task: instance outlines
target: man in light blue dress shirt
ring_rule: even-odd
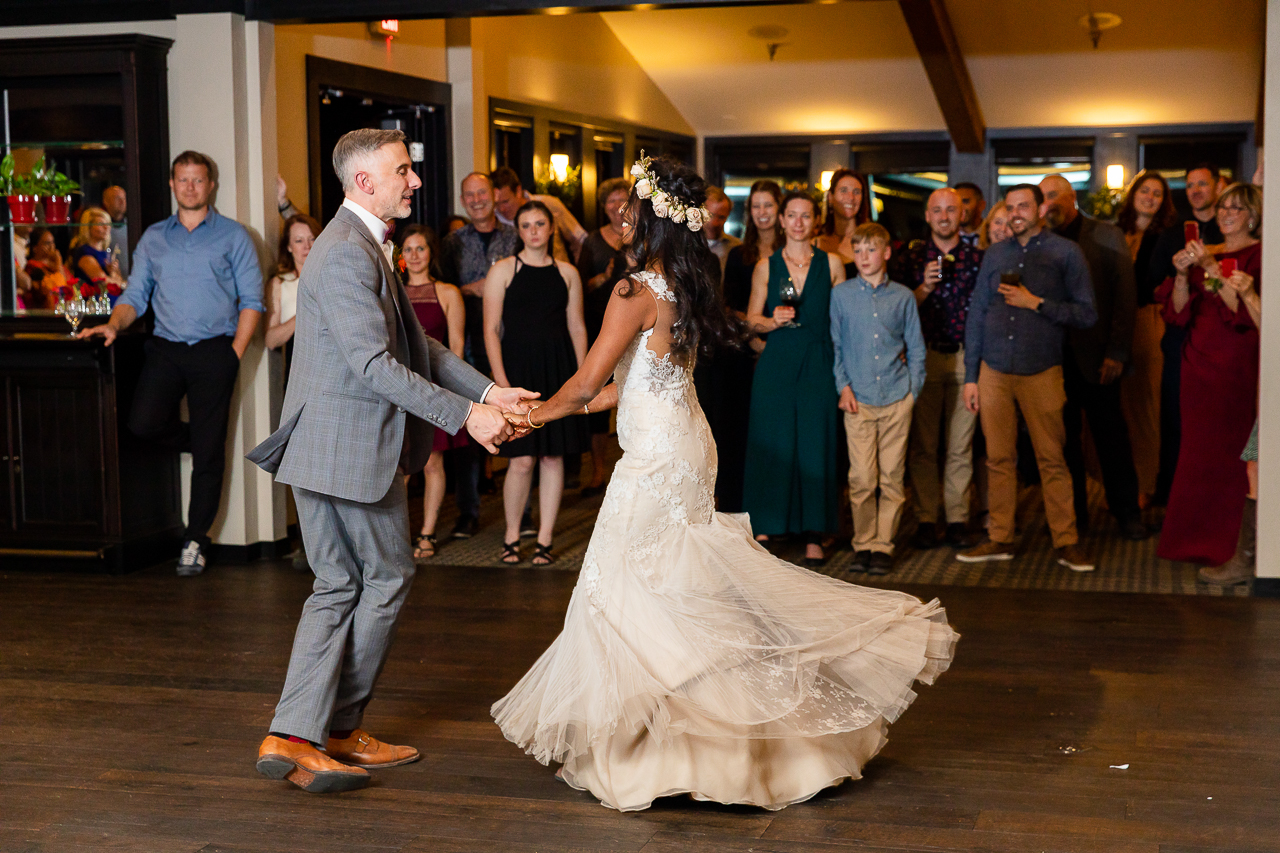
[[[854,568],[881,576],[892,569],[893,542],[905,500],[904,482],[908,439],[914,401],[924,385],[926,349],[914,294],[909,288],[889,280],[886,265],[891,252],[889,232],[874,222],[857,227],[851,239],[858,275],[833,289],[830,304],[831,330],[834,348],[834,374],[844,418],[850,460],[849,492],[854,524]]]
[[[150,307],[154,315],[154,336],[145,343],[146,356],[129,419],[129,428],[135,435],[159,445],[192,454],[192,473],[188,520],[177,571],[182,576],[198,575],[205,568],[209,535],[221,501],[228,420],[239,364],[263,312],[263,278],[256,251],[245,228],[211,208],[215,169],[211,158],[190,150],[175,157],[169,182],[178,206],[178,213],[147,228],[135,251],[129,283],[106,324],[81,331],[81,337],[101,336],[108,345]],[[184,395],[188,402],[189,423],[179,419],[179,406]]]

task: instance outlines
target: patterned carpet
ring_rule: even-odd
[[[816,570],[840,579],[871,586],[918,584],[1105,592],[1248,596],[1252,586],[1242,585],[1224,589],[1196,583],[1196,565],[1160,559],[1155,554],[1158,535],[1136,543],[1122,539],[1101,503],[1100,488],[1091,482],[1092,527],[1081,543],[1096,557],[1097,571],[1083,575],[1056,564],[1038,487],[1023,488],[1019,502],[1020,550],[1013,562],[964,565],[954,559],[955,550],[944,546],[922,551],[911,548],[907,540],[915,521],[904,517],[895,567],[890,574],[879,578],[849,571],[853,555],[846,539],[838,543],[826,565]],[[436,556],[422,563],[482,568],[498,568],[503,533],[501,493],[482,498],[480,534],[467,540],[448,540],[456,516],[452,496],[446,496],[437,530],[442,542]],[[566,490],[554,540],[556,563],[543,568],[530,564],[534,539],[522,539],[522,569],[573,571],[579,570],[603,496],[582,499],[577,490]],[[778,542],[770,547],[779,557],[802,564],[803,546],[797,542]],[[419,529],[422,516],[421,491],[410,501],[414,529]],[[1159,516],[1150,511],[1147,521],[1155,528]],[[590,464],[584,460],[583,473],[589,474]]]

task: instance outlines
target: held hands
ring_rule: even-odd
[[[972,413],[976,415],[979,411],[979,396],[977,383],[965,383],[963,387],[963,397],[966,408]]]
[[[509,388],[495,386],[486,395],[485,402],[503,411],[524,416],[530,409],[531,403],[540,397],[540,393],[527,390],[519,387]]]
[[[1100,380],[1101,384],[1106,385],[1110,384],[1120,377],[1124,369],[1124,364],[1114,359],[1108,358],[1104,358],[1100,371]]]
[[[1032,311],[1036,311],[1043,300],[1039,297],[1033,294],[1023,285],[1000,284],[997,291],[1004,297],[1006,304]]]
[[[858,405],[854,394],[849,386],[845,386],[840,393],[838,407],[841,411],[852,414],[856,414],[858,410]]]
[[[514,430],[502,412],[494,406],[483,403],[474,403],[465,422],[465,427],[470,435],[491,454],[497,454],[497,446],[514,435]]]
[[[533,430],[528,421],[529,415],[503,411],[503,415],[511,426],[513,430],[513,439],[523,438]]]

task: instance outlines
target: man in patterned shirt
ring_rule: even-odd
[[[913,242],[898,258],[892,278],[914,289],[927,350],[925,384],[914,406],[909,464],[919,522],[913,542],[916,548],[932,548],[938,544],[937,525],[940,504],[945,506],[947,544],[958,549],[967,546],[968,490],[972,477],[972,445],[977,417],[965,407],[962,391],[965,377],[963,342],[970,298],[982,260],[982,251],[961,241],[959,231],[962,207],[959,192],[945,187],[930,194],[925,215],[931,233],[927,239]],[[946,434],[945,474],[940,480],[937,460],[940,434]]]

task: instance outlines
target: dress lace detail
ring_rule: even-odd
[[[937,601],[926,604],[902,593],[857,587],[778,561],[754,541],[747,518],[714,513],[716,449],[693,387],[691,368],[650,349],[654,329],[639,334],[617,364],[619,442],[624,452],[608,486],[561,635],[492,712],[506,736],[543,762],[564,762],[566,782],[594,793],[605,805],[624,810],[645,809],[655,797],[684,791],[705,799],[780,808],[845,779],[860,777],[860,768],[884,743],[884,728],[913,700],[912,680],[930,682],[948,666],[956,637]],[[644,272],[636,277],[660,299],[675,301],[663,277]]]

